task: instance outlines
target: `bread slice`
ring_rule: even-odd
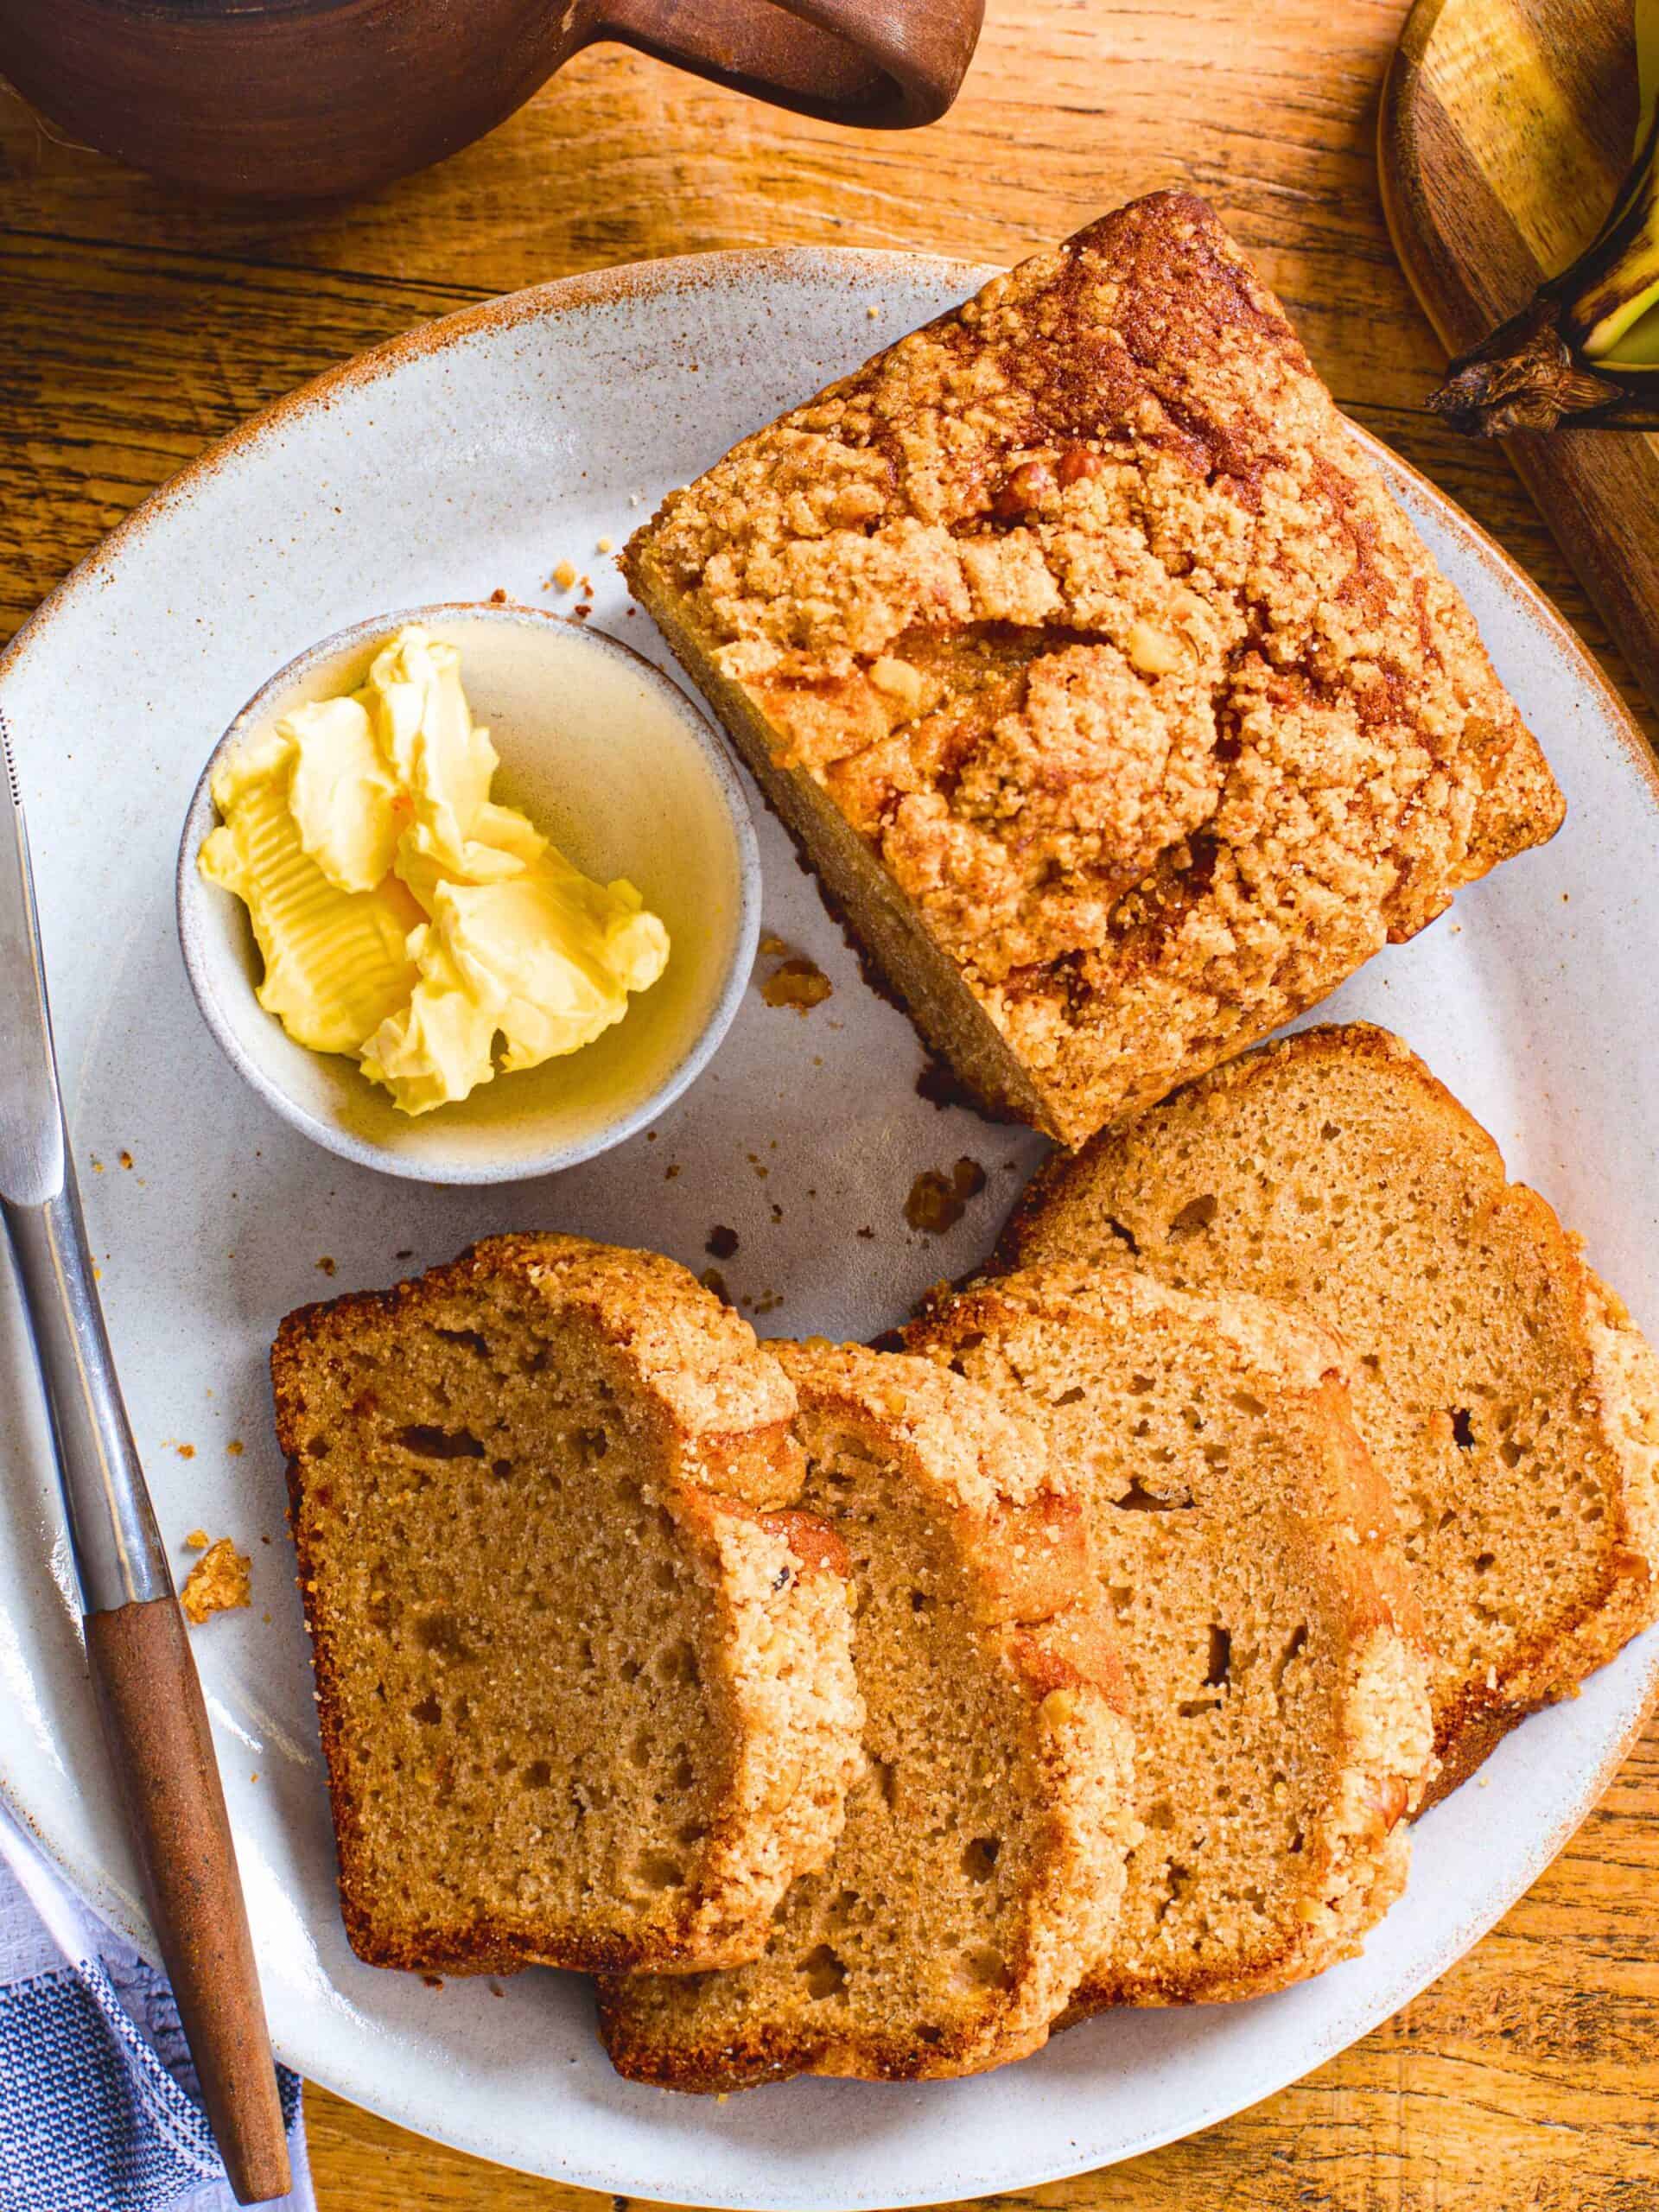
[[[1111,1926],[1123,1887],[1125,1850],[1133,1840],[1132,1760],[1120,1667],[1090,1602],[1079,1508],[1051,1481],[1040,1437],[976,1387],[915,1358],[816,1344],[778,1350],[798,1388],[808,1471],[804,1497],[847,1545],[857,1592],[855,1660],[868,1710],[864,1771],[849,1795],[847,1824],[832,1860],[789,1892],[765,1959],[728,1974],[607,1980],[601,1990],[601,2031],[618,2069],[632,2078],[683,2089],[728,2090],[804,2072],[894,2080],[975,2073],[1037,2048]]]
[[[623,559],[628,582],[723,721],[825,887],[932,1044],[983,1100],[1071,1143],[1255,1041],[1446,909],[1453,890],[1556,830],[1564,805],[1541,753],[1493,671],[1471,619],[1336,409],[1280,307],[1201,200],[1163,192],[1108,214],[742,442],[634,535]]]
[[[271,1364],[333,1802],[345,1923],[357,1955],[375,1964],[466,1974],[536,1963],[587,1969],[705,1966],[757,1955],[788,1883],[832,1850],[860,1735],[843,1554],[824,1526],[791,1510],[802,1479],[792,1385],[746,1325],[671,1261],[556,1236],[496,1236],[413,1282],[292,1313],[279,1330]]]
[[[1508,1181],[1497,1146],[1398,1038],[1359,1024],[1310,1029],[1217,1070],[1129,1126],[1104,1134],[1074,1160],[1056,1160],[1034,1180],[1003,1238],[1002,1265],[1123,1255],[1166,1281],[1205,1291],[1245,1289],[1300,1303],[1340,1332],[1355,1352],[1354,1389],[1360,1426],[1392,1491],[1436,1658],[1433,1687],[1440,1795],[1467,1776],[1525,1713],[1573,1689],[1659,1612],[1659,1363],[1542,1198]]]
[[[1115,1617],[1130,1684],[1144,1837],[1133,1853],[1118,1925],[1076,1993],[1074,2017],[1102,2007],[1237,1999],[1281,1988],[1353,1953],[1404,1884],[1409,1848],[1401,1819],[1416,1803],[1431,1748],[1426,1652],[1384,1490],[1351,1422],[1342,1350],[1326,1331],[1293,1312],[1247,1296],[1210,1299],[1172,1290],[1128,1269],[1062,1266],[1020,1273],[948,1300],[906,1333],[915,1349],[1003,1395],[1044,1426],[1053,1462],[1070,1470],[1084,1506],[1103,1602]]]

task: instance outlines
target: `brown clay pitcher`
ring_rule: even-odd
[[[454,153],[505,118],[581,48],[614,40],[796,111],[868,127],[906,127],[935,120],[953,100],[977,41],[984,0],[0,0],[0,75],[67,136],[169,180],[218,192],[278,198],[346,194],[367,189]]]

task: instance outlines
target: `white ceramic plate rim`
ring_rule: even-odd
[[[392,611],[360,620],[310,644],[266,679],[234,716],[202,767],[181,830],[175,882],[175,919],[182,956],[197,1006],[229,1063],[276,1112],[322,1147],[360,1165],[412,1180],[474,1185],[526,1180],[575,1166],[626,1141],[663,1114],[705,1068],[727,1033],[747,985],[760,933],[761,870],[759,849],[748,801],[726,747],[695,702],[658,668],[626,642],[557,612],[512,603],[444,601]],[[210,786],[215,766],[272,696],[279,696],[315,664],[416,622],[461,617],[519,625],[550,624],[584,649],[613,655],[662,696],[688,740],[695,745],[720,792],[738,850],[739,909],[729,963],[718,998],[691,1048],[656,1088],[630,1111],[585,1139],[524,1154],[509,1160],[474,1165],[461,1158],[415,1163],[314,1113],[270,1077],[247,1052],[225,1014],[205,957],[198,856],[217,817]]]
[[[793,272],[879,289],[898,267],[923,268],[963,296],[990,271],[940,257],[840,249],[780,249],[690,257],[574,276],[462,311],[371,351],[296,391],[220,442],[143,503],[46,601],[0,658],[0,677],[10,674],[47,635],[52,621],[135,537],[249,445],[294,423],[351,385],[378,380],[407,362],[488,329],[572,313],[629,295],[652,296]],[[1659,1680],[1659,1639],[1649,1638],[1624,1662],[1639,1665],[1640,1694],[1573,1805],[1549,1834],[1506,1864],[1502,1880],[1484,1894],[1480,1908],[1423,1970],[1407,1972],[1357,2011],[1339,2012],[1300,2049],[1294,2065],[1250,2075],[1245,2090],[1194,2102],[1177,2126],[1154,2127],[1104,2147],[1056,2135],[1052,2150],[977,2163],[971,2174],[940,2177],[950,2194],[981,2194],[1056,2180],[1155,2148],[1214,2123],[1302,2075],[1351,2044],[1446,1971],[1510,1905],[1560,1849],[1605,1787],[1638,1733]],[[1440,520],[1524,609],[1529,622],[1597,702],[1643,778],[1659,827],[1659,772],[1637,727],[1574,632],[1521,570],[1439,490],[1361,429],[1354,433],[1387,474]],[[313,2079],[409,2126],[483,2156],[512,2160],[514,2147],[456,2111],[437,2111],[380,2074],[286,2050]],[[83,1894],[142,1945],[150,1941],[100,1866],[60,1847],[0,1777],[0,1791]],[[573,2166],[539,2168],[577,2186],[639,2190],[614,2169]],[[766,2206],[781,2200],[757,2185],[715,2197],[665,2191],[658,2181],[651,2190],[668,2201]],[[841,2197],[842,2204],[927,2204],[939,2192],[911,2187],[890,2193],[867,2189]]]

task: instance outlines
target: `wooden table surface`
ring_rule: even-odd
[[[852,134],[784,117],[612,48],[590,51],[504,129],[446,165],[359,206],[272,210],[194,203],[59,141],[0,89],[0,640],[134,503],[214,437],[302,379],[420,321],[531,282],[635,258],[763,243],[846,243],[1013,260],[1132,194],[1179,182],[1209,194],[1285,299],[1340,403],[1456,496],[1554,594],[1641,710],[1595,620],[1498,453],[1457,442],[1419,411],[1443,363],[1393,261],[1378,205],[1372,146],[1378,86],[1405,8],[1395,0],[991,0],[991,21],[957,108],[925,134]],[[1652,1725],[1599,1807],[1536,1887],[1465,1960],[1382,2029],[1293,2088],[1199,2137],[1120,2167],[1003,2202],[1145,2211],[1654,2212],[1659,2202],[1659,1729]],[[323,2212],[604,2212],[604,2200],[452,2154],[312,2088],[308,2094],[313,2158]]]

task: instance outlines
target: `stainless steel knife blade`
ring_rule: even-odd
[[[5,770],[4,823],[0,823],[0,1197],[17,1205],[41,1206],[62,1189],[65,1179],[65,1145],[28,840],[20,781],[3,713],[0,711],[0,747]]]
[[[168,1973],[212,2125],[239,2202],[269,2202],[290,2191],[289,2162],[252,1946],[207,1710],[116,1373],[64,1131],[20,781],[3,715],[0,715],[8,826],[0,823],[0,1214],[16,1266],[48,1409],[85,1621],[86,1660],[153,1925]]]

